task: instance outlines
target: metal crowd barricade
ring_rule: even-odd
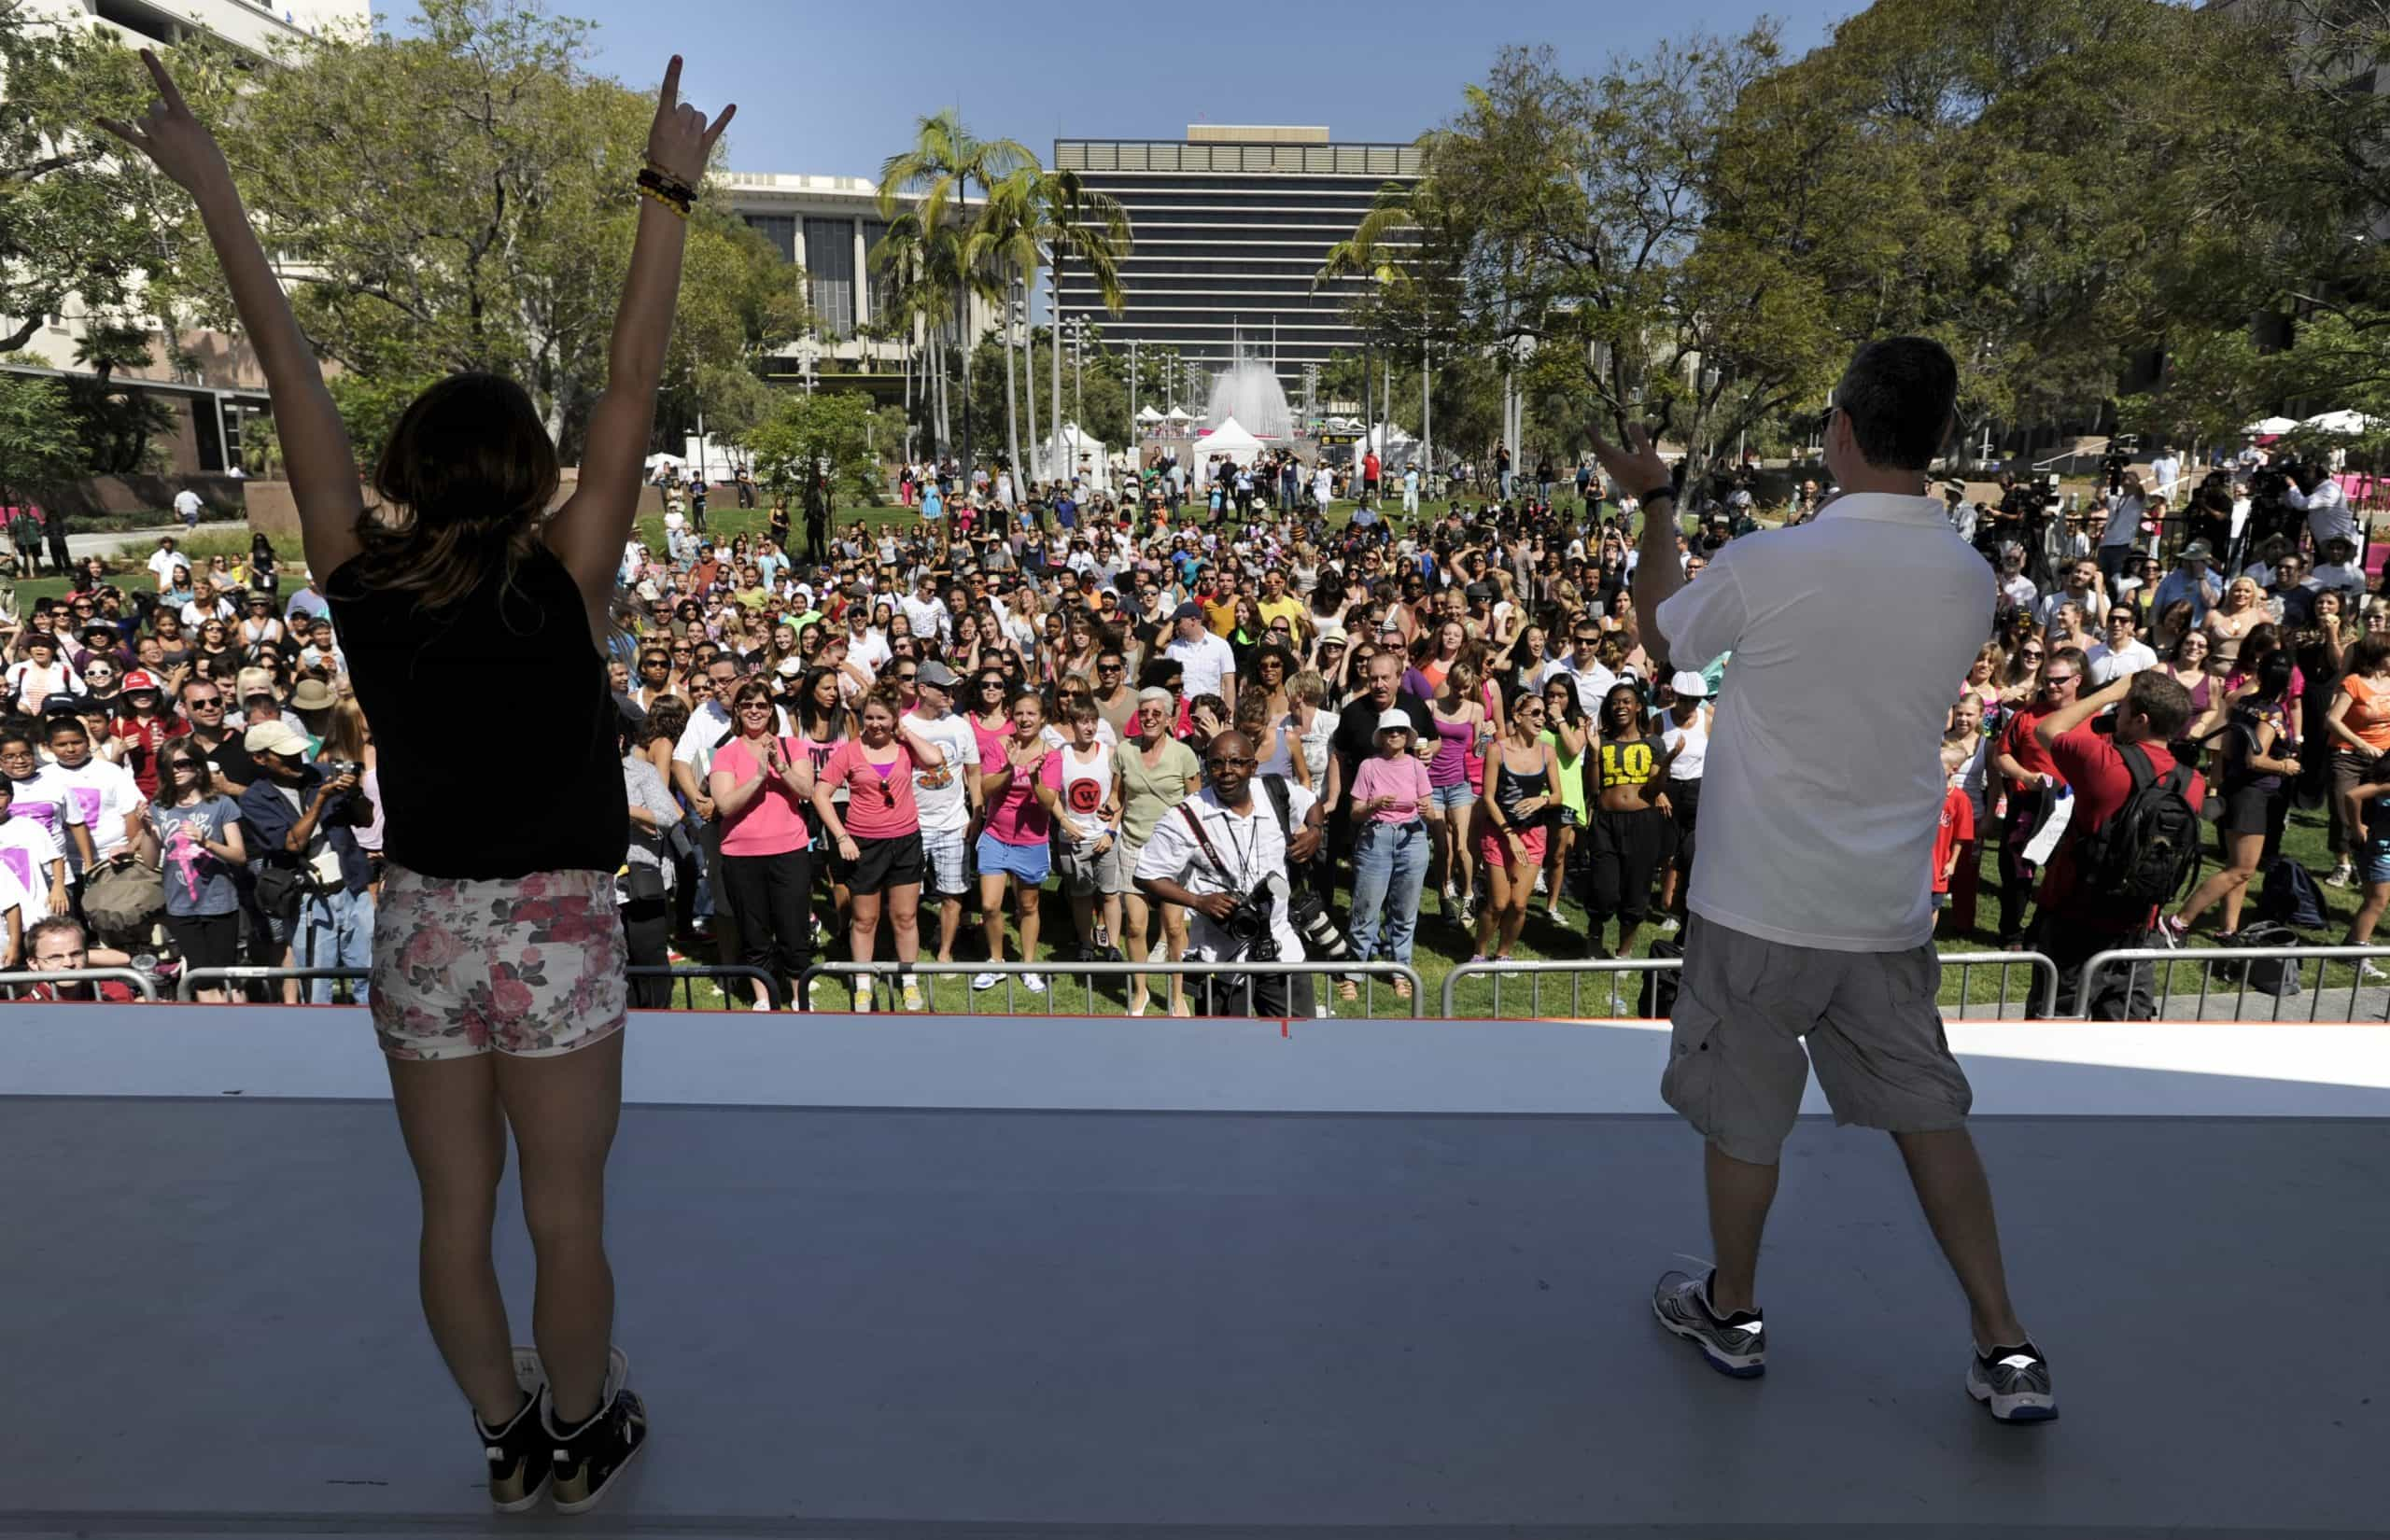
[[[1682,970],[1682,959],[1644,958],[1595,959],[1471,961],[1456,965],[1444,976],[1441,1015],[1454,1019],[1459,987],[1469,978],[1490,980],[1490,1016],[1502,1016],[1501,986],[1505,977],[1526,977],[1529,1016],[1544,1015],[1541,989],[1546,976],[1569,976],[1568,1016],[1585,1017],[1583,986],[1588,975],[1610,974],[1611,983],[1607,998],[1592,1015],[1613,1017],[1623,1015],[1642,1017],[1643,976]],[[2054,959],[2039,952],[1938,953],[1944,971],[1958,970],[1960,1003],[1946,1014],[1961,1018],[1971,1015],[1973,979],[1977,970],[1994,971],[2000,982],[1992,1014],[2007,1016],[2010,976],[2018,968],[2027,971],[2021,1015],[2054,1015],[2059,973]],[[1622,973],[1638,975],[1633,998],[1622,1000],[1615,981]]]
[[[921,961],[901,965],[893,960],[817,963],[808,971],[801,987],[809,991],[816,977],[875,981],[875,1003],[899,1010],[900,973],[926,982],[944,977],[996,973],[1005,988],[1003,1014],[1017,1014],[1019,982],[1022,974],[1036,973],[1047,984],[1043,995],[1046,1015],[1057,1014],[1055,981],[1079,979],[1090,1008],[1102,999],[1095,987],[1096,980],[1124,980],[1133,975],[1177,975],[1190,979],[1214,976],[1245,977],[1246,1015],[1253,1015],[1254,978],[1308,976],[1319,979],[1319,1003],[1339,1006],[1329,980],[1338,977],[1355,978],[1361,985],[1360,1015],[1375,1015],[1374,986],[1379,979],[1405,980],[1411,990],[1407,1001],[1395,997],[1408,1017],[1420,1017],[1426,987],[1417,972],[1409,965],[1392,962],[1167,960],[1157,958],[1148,961],[1064,962]]]
[[[1957,1019],[1983,1019],[1975,1013],[1972,984],[1977,971],[1991,971],[1997,977],[1997,993],[1989,1003],[1991,1018],[2009,1018],[2009,982],[2016,968],[2026,969],[2026,982],[2019,1015],[2026,1018],[2047,1018],[2057,1014],[2058,969],[2055,959],[2043,952],[1998,952],[1936,953],[1946,979],[1955,968],[1959,981],[1958,1005],[1945,1009],[1944,1015]]]
[[[2137,972],[2144,964],[2158,964],[2152,998],[2155,1017],[2168,1017],[2167,1001],[2178,996],[2197,999],[2195,1019],[2206,1020],[2211,1001],[2229,993],[2233,1005],[2228,1020],[2357,1022],[2360,1003],[2367,1007],[2366,1019],[2390,1020],[2390,978],[2369,986],[2359,970],[2369,960],[2390,968],[2390,946],[2228,946],[2196,948],[2118,948],[2095,953],[2085,964],[2073,1017],[2085,1017],[2104,974],[2123,967]],[[2296,994],[2278,994],[2250,985],[2247,963],[2259,960],[2283,960],[2299,985]],[[2327,968],[2334,961],[2353,964],[2346,986],[2334,986],[2329,992],[2347,996],[2329,1017],[2324,1014]],[[2175,968],[2187,965],[2197,972],[2200,984],[2196,992],[2172,988]],[[2253,1018],[2249,1012],[2252,992],[2271,1004],[2270,1015]],[[2303,999],[2306,1012],[2283,1010],[2285,1002]],[[2317,964],[2313,981],[2304,977],[2304,964],[2312,959]],[[2219,982],[2219,969],[2237,976]],[[2128,995],[2138,980],[2128,980]]]
[[[197,988],[204,983],[248,984],[253,983],[279,983],[288,980],[310,981],[319,979],[362,981],[371,977],[369,969],[332,967],[306,968],[252,965],[234,965],[219,968],[185,968],[177,980],[176,999],[182,1003],[194,1001]]]
[[[1613,1016],[1619,1013],[1618,974],[1638,974],[1635,1001],[1638,1015],[1642,976],[1680,971],[1683,959],[1668,958],[1468,961],[1455,966],[1444,977],[1441,998],[1441,1015],[1448,1019],[1455,1018],[1456,989],[1466,979],[1482,977],[1491,980],[1491,1006],[1486,1015],[1501,1016],[1501,986],[1503,978],[1523,976],[1527,979],[1529,1016],[1544,1015],[1541,992],[1545,977],[1564,975],[1570,977],[1568,1015],[1582,1017],[1590,1014],[1583,1009],[1582,987],[1588,975],[1610,975],[1609,998],[1594,1015]]]
[[[155,1002],[158,999],[156,981],[151,975],[134,969],[111,967],[89,967],[72,970],[0,972],[0,999],[1,1005],[20,999],[13,991],[19,987],[66,983],[119,982],[131,986],[145,1002]]]
[[[190,1002],[202,983],[248,984],[318,979],[362,981],[370,978],[370,970],[351,968],[290,968],[246,965],[185,970],[177,985],[176,1000]],[[686,990],[696,980],[742,978],[762,984],[771,1009],[778,1010],[785,1007],[786,995],[779,981],[765,971],[738,964],[670,966],[635,965],[626,970],[630,979],[664,977],[683,981],[685,1007],[694,1008],[694,998]]]

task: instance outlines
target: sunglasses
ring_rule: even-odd
[[[1208,768],[1216,770],[1252,765],[1258,762],[1250,755],[1241,757],[1223,757],[1208,759],[1205,763]]]

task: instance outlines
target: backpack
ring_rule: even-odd
[[[2131,789],[2122,805],[2106,821],[2082,833],[2074,850],[2077,893],[2082,898],[2138,907],[2160,903],[2187,889],[2200,864],[2200,819],[2186,797],[2192,772],[2178,763],[2160,779],[2143,747],[2125,744],[2117,751],[2131,778]]]
[[[2258,908],[2266,920],[2279,926],[2311,931],[2323,929],[2327,919],[2321,893],[2312,875],[2293,858],[2282,854],[2267,868]],[[2304,937],[2295,937],[2274,945],[2300,945]]]
[[[2228,954],[2233,947],[2279,947],[2301,945],[2306,939],[2284,925],[2266,920],[2245,924],[2240,932],[2225,941],[2217,949],[2221,955],[2208,964],[2211,974],[2222,983],[2238,985],[2245,979],[2248,990],[2278,999],[2295,996],[2302,992],[2299,959],[2232,959]]]

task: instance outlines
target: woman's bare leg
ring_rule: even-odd
[[[896,959],[901,964],[909,965],[918,961],[920,948],[919,916],[921,887],[917,884],[904,884],[890,889],[884,896],[893,935],[893,944]]]
[[[533,1332],[548,1378],[556,1417],[568,1427],[598,1411],[608,1367],[614,1307],[613,1281],[604,1246],[605,1168],[619,1120],[625,1030],[619,1031],[569,1054],[540,1057],[496,1056],[497,1090],[517,1144],[523,1208],[537,1263]]]
[[[883,895],[875,893],[851,895],[851,950],[852,960],[860,964],[873,961]]]
[[[427,1323],[453,1378],[486,1423],[502,1425],[519,1409],[522,1394],[515,1379],[506,1309],[490,1252],[497,1190],[505,1164],[507,1132],[490,1055],[440,1060],[387,1060],[400,1127],[417,1177],[422,1206],[417,1280]]]

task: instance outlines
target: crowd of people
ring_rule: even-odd
[[[667,1005],[676,961],[743,967],[790,996],[816,959],[1013,962],[1033,994],[1056,962],[1239,956],[1142,870],[1160,830],[1169,854],[1217,742],[1242,742],[1295,859],[1273,889],[1281,917],[1311,918],[1314,957],[1411,963],[1426,923],[1454,957],[1509,958],[1535,924],[1539,949],[1634,956],[1646,930],[1678,931],[1696,844],[1704,753],[1731,659],[1654,669],[1633,614],[1634,500],[1590,468],[1512,480],[1516,496],[1419,516],[1370,455],[1337,470],[1276,450],[1254,461],[1160,455],[1116,493],[929,462],[895,469],[896,496],[922,517],[822,528],[792,553],[785,499],[771,499],[763,528],[718,538],[705,528],[703,484],[668,473],[663,541],[624,551],[612,674],[631,821],[615,883],[642,1005]],[[2262,455],[2219,465],[2178,519],[2130,472],[2074,510],[2010,477],[1980,502],[1950,483],[1951,523],[1984,552],[1998,582],[1994,630],[1956,688],[1943,752],[1952,779],[1933,879],[1946,939],[1975,931],[1988,845],[1998,883],[1986,937],[2015,950],[2034,940],[2052,865],[2028,852],[2074,785],[2034,732],[2057,711],[2143,670],[2178,681],[2191,705],[2173,745],[2218,782],[2215,869],[2168,915],[2090,926],[2108,939],[2176,938],[2213,914],[2228,940],[2301,795],[2327,808],[2334,884],[2366,887],[2352,940],[2368,941],[2390,889],[2371,840],[2390,827],[2371,765],[2390,744],[2390,603],[2369,594],[2354,516],[2320,466],[2266,467]],[[169,537],[130,575],[80,562],[70,593],[8,618],[0,879],[10,961],[34,962],[36,927],[72,918],[89,963],[363,968],[381,864],[376,759],[324,594],[259,535],[247,558],[187,559]],[[1678,544],[1687,580],[1755,522],[1748,475],[1722,479]],[[1204,1008],[1181,975],[1136,975],[1123,989],[1131,1010]],[[1791,488],[1789,524],[1831,503],[1813,481]],[[271,990],[284,1000],[335,998],[329,978]],[[774,989],[742,973],[728,992],[761,1004]],[[891,1003],[921,1009],[918,981],[901,972]]]

